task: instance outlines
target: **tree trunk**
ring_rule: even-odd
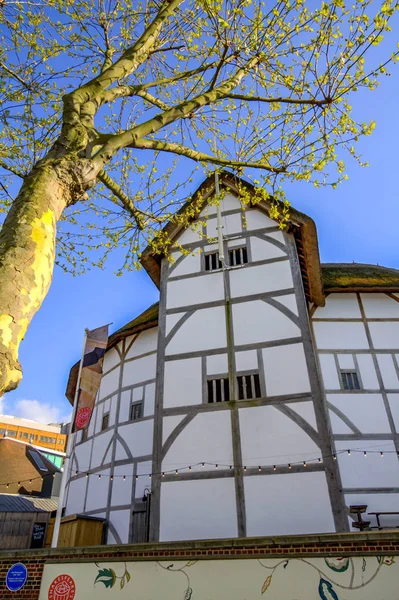
[[[51,283],[55,258],[56,232],[57,223],[65,207],[74,202],[90,185],[81,186],[83,171],[89,172],[87,168],[90,161],[80,160],[76,156],[67,158],[44,159],[38,163],[24,181],[23,185],[6,218],[0,234],[0,395],[17,387],[22,377],[22,370],[18,360],[19,346],[33,317],[42,304]]]

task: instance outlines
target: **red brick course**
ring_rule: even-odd
[[[102,546],[82,548],[9,551],[0,552],[0,599],[5,600],[38,600],[43,568],[46,563],[94,561],[98,562],[115,561],[190,559],[251,558],[257,557],[271,558],[277,556],[304,556],[308,557],[358,555],[399,555],[399,530],[390,531],[281,537],[271,538],[256,538],[147,544],[141,544],[117,546]],[[18,592],[11,592],[6,587],[5,580],[8,569],[16,562],[24,562],[28,571],[28,579],[23,589]]]

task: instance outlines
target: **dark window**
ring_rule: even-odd
[[[236,266],[246,264],[248,263],[248,258],[247,249],[245,245],[244,247],[236,248],[229,250],[229,266]]]
[[[81,442],[85,442],[88,438],[88,429],[86,428],[82,430],[82,433]],[[61,442],[61,441],[62,440],[58,441]]]
[[[103,431],[107,429],[109,425],[109,413],[105,413],[102,418],[102,422],[101,431]]]
[[[220,378],[216,379],[211,379],[207,380],[208,402],[210,403],[221,402],[230,400],[229,393],[229,382],[228,378]]]
[[[212,271],[217,270],[222,268],[222,265],[219,259],[219,255],[218,251],[213,253],[206,254],[204,255],[205,265],[205,271]]]
[[[42,459],[38,453],[34,451],[31,450],[30,453],[31,456],[40,471],[47,471],[47,469]]]
[[[131,405],[131,409],[130,420],[134,421],[140,419],[143,415],[143,403],[141,402],[136,402]]]
[[[257,398],[261,397],[260,381],[259,374],[250,374],[246,375],[242,375],[237,377],[238,390],[238,399],[243,400]]]
[[[348,390],[356,390],[360,389],[360,384],[357,373],[354,371],[341,371],[341,377],[343,388],[343,389]]]

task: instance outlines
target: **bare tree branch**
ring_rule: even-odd
[[[98,174],[98,179],[122,202],[123,206],[129,213],[134,219],[139,229],[143,230],[144,227],[143,222],[143,218],[139,210],[135,207],[133,202],[115,181],[102,169]]]

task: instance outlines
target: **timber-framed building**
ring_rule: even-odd
[[[270,215],[267,201],[242,205],[236,178],[224,173],[220,181],[224,194],[221,204],[226,270],[220,266],[217,241],[217,207],[207,200],[214,197],[213,179],[206,179],[196,196],[202,202],[199,217],[206,225],[166,226],[171,239],[190,253],[174,252],[174,262],[145,250],[141,263],[160,290],[160,301],[111,336],[104,362],[104,375],[87,435],[78,432],[67,489],[66,514],[81,513],[108,519],[108,543],[185,540],[351,531],[350,505],[368,505],[368,511],[394,511],[399,499],[399,271],[378,266],[354,264],[320,264],[315,223],[309,217],[291,208],[288,226],[283,232]],[[76,365],[70,375],[66,397],[72,400],[77,373]],[[250,195],[254,189],[241,181]]]

